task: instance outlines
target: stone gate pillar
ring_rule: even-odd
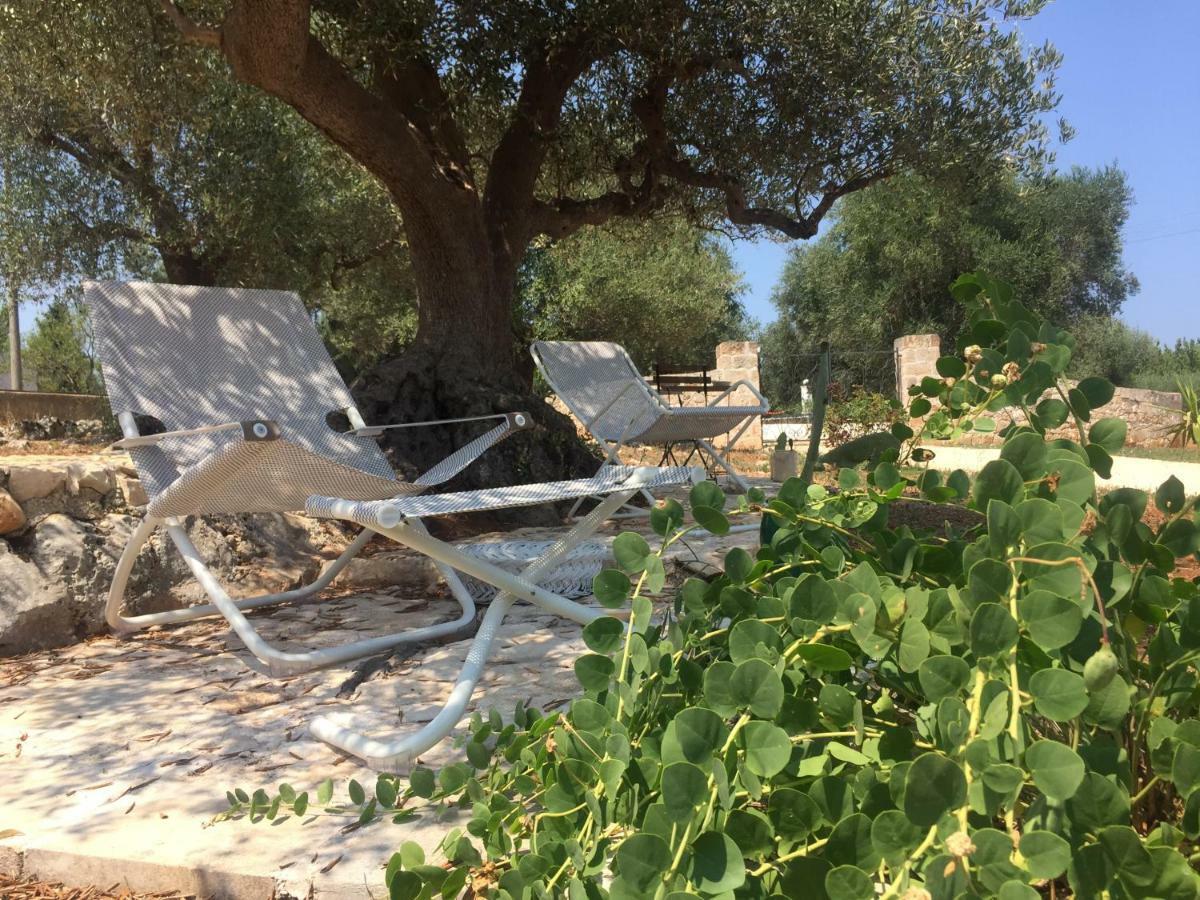
[[[903,335],[894,341],[897,398],[903,403],[908,403],[908,389],[911,385],[919,384],[924,377],[929,376],[937,377],[936,362],[940,355],[940,337],[936,334]]]
[[[715,351],[716,359],[713,380],[733,383],[744,379],[758,389],[761,385],[759,367],[759,343],[747,341],[729,341],[718,344]],[[741,438],[733,445],[733,449],[760,450],[762,446],[762,425],[761,416],[756,416]],[[729,405],[758,405],[760,401],[751,391],[742,386],[733,392],[725,402]],[[719,437],[713,444],[719,448],[724,446],[725,437]]]

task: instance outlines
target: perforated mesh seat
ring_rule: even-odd
[[[301,509],[310,494],[333,494],[363,501],[419,492],[422,488],[398,481],[373,438],[335,431],[326,423],[327,414],[353,407],[352,398],[299,298],[290,292],[141,283],[88,282],[83,286],[113,412],[154,416],[171,432],[251,419],[274,420],[280,427],[281,440],[245,443],[237,430],[166,439],[156,445],[129,450],[150,499],[148,511],[152,516],[271,512]]]
[[[763,407],[730,406],[671,407],[651,390],[622,345],[610,342],[539,341],[531,349],[540,368],[557,395],[598,440],[634,444],[650,444],[708,439],[730,432],[750,416],[762,414]]]

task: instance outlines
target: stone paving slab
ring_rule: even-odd
[[[427,648],[356,686],[347,686],[351,668],[330,669],[272,682],[249,664],[254,661],[218,620],[120,638],[104,636],[70,647],[0,661],[0,871],[62,881],[70,885],[121,883],[139,891],[179,889],[201,896],[239,898],[361,898],[382,896],[382,866],[402,840],[414,840],[430,852],[453,823],[428,811],[403,826],[384,821],[344,833],[347,820],[328,816],[288,817],[272,823],[212,822],[225,807],[226,789],[268,787],[284,781],[311,792],[327,776],[343,790],[351,777],[372,785],[375,777],[359,763],[308,737],[305,724],[318,714],[330,714],[383,736],[429,720],[453,683],[469,644],[464,640]],[[583,648],[578,627],[520,604],[505,625],[490,667],[475,698],[477,708],[510,711],[522,699],[547,709],[566,704],[577,691],[571,665]],[[444,590],[414,596],[397,589],[356,594],[255,615],[266,637],[289,645],[322,644],[441,621],[456,616],[458,607]],[[675,555],[676,566],[717,563],[734,543],[752,548],[756,535],[750,532],[692,541]],[[437,766],[460,757],[451,742],[444,742],[422,760]],[[601,536],[610,539],[619,529],[610,526]],[[554,537],[554,530],[522,537]]]

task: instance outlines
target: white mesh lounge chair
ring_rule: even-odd
[[[640,489],[694,482],[703,470],[685,468],[614,468],[588,479],[432,495],[424,492],[453,477],[494,444],[528,425],[522,412],[482,417],[499,423],[412,482],[398,481],[373,438],[387,428],[441,423],[366,426],[297,295],[286,292],[137,283],[89,282],[84,286],[110,402],[125,436],[116,446],[129,450],[149,497],[145,519],[134,532],[116,567],[106,609],[108,623],[119,632],[220,614],[271,675],[281,676],[382,652],[404,642],[426,640],[465,629],[474,621],[475,605],[457,570],[500,589],[485,615],[449,704],[425,729],[400,741],[381,743],[314,721],[315,734],[386,769],[400,765],[441,740],[462,716],[507,609],[519,598],[583,624],[601,613],[538,587],[602,521]],[[460,604],[462,614],[453,621],[322,649],[287,652],[264,641],[243,611],[300,599],[321,592],[376,531],[384,534],[432,558]],[[204,562],[183,527],[183,516],[296,511],[357,522],[364,530],[313,584],[288,592],[233,600]],[[606,500],[519,575],[430,536],[420,520],[426,517],[530,505],[602,494]],[[133,617],[121,616],[127,581],[140,548],[159,527],[164,528],[213,603]],[[159,419],[167,432],[141,435],[137,416]],[[335,411],[344,414],[353,430],[338,432],[326,420]]]
[[[684,465],[697,453],[708,469],[719,465],[743,493],[750,488],[745,480],[711,442],[715,437],[732,432],[726,446],[733,446],[756,417],[769,411],[769,402],[749,381],[741,380],[731,385],[704,407],[673,407],[646,383],[624,348],[613,342],[534,342],[530,348],[536,364],[553,391],[606,451],[605,465],[619,465],[618,454],[621,446],[660,445],[664,447],[663,461],[673,460],[672,448],[679,443],[689,448]],[[721,405],[740,387],[748,387],[760,402],[753,406]]]

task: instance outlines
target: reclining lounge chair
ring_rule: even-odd
[[[623,347],[615,343],[554,341],[533,343],[530,349],[538,368],[554,392],[606,451],[605,465],[619,465],[618,453],[623,446],[658,445],[665,447],[661,463],[673,459],[673,447],[679,443],[689,448],[684,466],[697,454],[709,470],[722,467],[731,481],[744,493],[750,486],[711,442],[718,436],[733,432],[726,446],[733,446],[752,422],[753,418],[769,411],[769,402],[756,387],[744,380],[736,382],[703,407],[672,407],[646,382]],[[760,401],[756,406],[720,405],[739,387],[748,387]]]
[[[537,587],[562,559],[638,490],[692,482],[703,475],[698,468],[613,467],[593,478],[444,494],[425,493],[459,473],[489,448],[529,424],[523,412],[477,417],[497,424],[410,483],[398,480],[373,438],[385,429],[446,422],[366,426],[298,296],[285,292],[136,283],[89,282],[84,288],[111,406],[125,437],[116,445],[130,452],[149,499],[145,518],[135,530],[116,567],[106,609],[107,622],[119,632],[220,614],[271,676],[282,676],[379,653],[405,642],[425,640],[462,630],[474,622],[475,605],[457,570],[496,587],[500,591],[485,614],[449,704],[427,727],[403,740],[383,744],[316,720],[314,734],[383,768],[395,768],[436,743],[450,731],[464,712],[504,616],[516,599],[528,600],[555,614],[586,624],[603,613]],[[377,531],[432,558],[462,608],[456,620],[332,647],[292,652],[272,646],[259,635],[244,611],[309,597],[324,589]],[[364,529],[314,583],[292,591],[234,600],[207,567],[182,525],[185,516],[298,511],[356,522]],[[421,518],[596,496],[606,499],[519,576],[430,536]],[[120,615],[128,579],[141,546],[163,527],[212,603],[127,618]],[[153,416],[167,431],[142,435],[138,416]],[[326,417],[342,412],[352,430],[336,431]]]

